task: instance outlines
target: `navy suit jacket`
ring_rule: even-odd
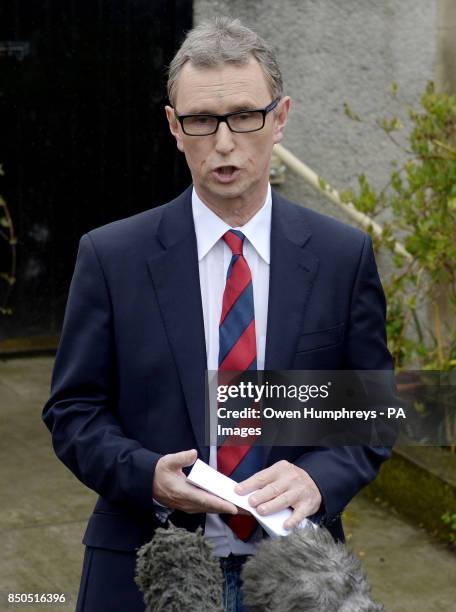
[[[94,230],[82,236],[53,374],[51,395],[43,410],[43,420],[51,432],[55,453],[83,483],[100,494],[82,542],[88,545],[132,552],[151,537],[156,526],[152,490],[155,465],[162,455],[197,447],[201,459],[208,461],[209,449],[204,444],[205,375],[206,353],[195,234],[189,189],[168,204]],[[265,362],[265,370],[318,369],[392,369],[392,363],[385,338],[385,302],[369,236],[359,230],[290,202],[273,191],[272,206],[270,284]],[[272,447],[268,452],[266,466],[285,458],[306,470],[321,490],[324,511],[318,516],[336,538],[344,538],[339,515],[351,498],[376,475],[380,465],[390,454],[388,449],[355,446],[336,448],[314,447]],[[204,514],[189,515],[175,510],[170,520],[191,530],[204,523]]]

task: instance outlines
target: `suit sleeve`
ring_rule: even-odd
[[[85,234],[80,242],[76,265],[70,289],[61,338],[53,372],[50,397],[43,410],[43,420],[51,433],[54,450],[59,458],[79,480],[112,503],[118,503],[138,511],[153,511],[152,483],[155,467],[160,455],[144,448],[137,441],[127,438],[116,417],[116,393],[117,381],[115,343],[111,303],[107,284],[90,236]]]
[[[352,291],[347,334],[344,369],[359,370],[393,370],[393,363],[387,345],[385,324],[386,314],[386,302],[378,273],[370,237],[366,233]],[[311,452],[301,456],[295,463],[308,472],[317,485],[321,493],[323,502],[319,518],[326,523],[334,522],[348,503],[359,491],[376,477],[382,462],[390,457],[392,449],[384,447],[352,446],[330,448],[326,447],[316,448]]]

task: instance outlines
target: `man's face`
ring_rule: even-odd
[[[226,123],[220,123],[216,134],[201,136],[191,136],[184,134],[171,106],[165,108],[171,132],[175,136],[179,150],[184,152],[197,193],[208,205],[229,206],[231,200],[233,204],[265,197],[269,174],[269,166],[273,145],[281,140],[291,100],[287,97],[282,99],[276,109],[267,114],[264,129],[249,133],[232,133]],[[265,108],[272,100],[265,76],[258,62],[252,57],[246,65],[226,64],[213,68],[196,68],[188,61],[184,66],[178,78],[175,110],[180,115],[201,113],[222,114],[244,110]]]

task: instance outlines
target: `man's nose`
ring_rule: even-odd
[[[235,145],[233,135],[226,122],[220,122],[217,131],[214,136],[215,136],[215,148],[217,152],[221,154],[225,154],[229,153],[233,150]]]

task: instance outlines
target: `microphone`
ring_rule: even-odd
[[[212,555],[212,549],[203,536],[201,527],[195,532],[190,532],[185,529],[176,527],[168,522],[169,528],[157,528],[151,541],[143,545],[137,552],[135,582],[142,592],[145,605],[145,612],[223,612],[222,600],[223,586],[223,579],[219,561]]]
[[[371,599],[370,587],[360,561],[343,543],[334,541],[331,534],[323,527],[316,529],[311,525],[294,531],[288,536],[275,539],[264,539],[259,543],[256,554],[249,559],[244,566],[241,575],[243,583],[244,605],[251,612],[384,612],[384,607]]]
[[[276,538],[265,538],[258,544],[256,553],[245,564],[241,574],[244,605],[249,612],[385,612],[384,607],[372,600],[368,581],[358,558],[342,543],[334,541],[330,533],[323,527],[316,529],[312,525],[293,531],[290,535]],[[218,559],[213,556],[211,547],[204,538],[200,527],[194,534],[169,523],[169,528],[158,528],[152,540],[138,550],[135,581],[142,592],[147,612],[222,612],[223,578]]]

